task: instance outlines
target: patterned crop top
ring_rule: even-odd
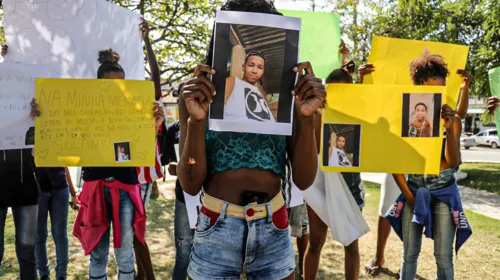
[[[286,142],[286,137],[284,136],[231,132],[219,132],[208,130],[207,126],[206,136],[207,170],[209,175],[228,170],[236,170],[242,168],[257,168],[270,171],[280,176],[284,174],[285,170]]]

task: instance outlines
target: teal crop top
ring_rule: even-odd
[[[286,141],[286,136],[269,135],[248,133],[226,132],[219,132],[208,130],[207,126],[206,139],[207,165],[207,170],[209,175],[228,170],[236,170],[242,168],[257,168],[270,171],[281,176],[285,171]]]

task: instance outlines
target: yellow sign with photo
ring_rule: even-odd
[[[438,54],[442,56],[447,64],[450,73],[447,79],[447,104],[456,109],[460,92],[461,75],[457,74],[457,70],[465,69],[469,48],[468,46],[434,42],[413,40],[389,38],[385,37],[373,36],[370,54],[367,61],[375,66],[375,71],[368,75],[364,79],[364,84],[386,84],[411,85],[410,66],[411,61],[421,56],[426,49],[432,54]]]
[[[42,115],[35,119],[35,145],[34,154],[36,167],[83,166],[102,167],[109,166],[120,167],[153,166],[155,161],[155,121],[152,115],[153,104],[155,100],[153,83],[146,81],[104,79],[100,80],[84,79],[37,79],[35,95]]]
[[[439,174],[442,143],[442,122],[440,118],[441,105],[446,103],[446,87],[430,86],[372,85],[340,84],[327,84],[327,106],[323,109],[322,120],[321,159],[321,170],[328,172],[369,172],[415,174]]]

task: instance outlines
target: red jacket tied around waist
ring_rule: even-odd
[[[120,203],[120,190],[127,192],[134,206],[134,218],[133,225],[136,237],[143,245],[145,242],[146,220],[147,219],[140,193],[140,185],[134,185],[124,184],[116,180],[109,182],[103,180],[84,182],[83,190],[79,196],[79,201],[81,206],[74,223],[73,231],[73,235],[80,240],[85,255],[89,255],[95,248],[110,225],[110,222],[108,218],[104,190],[105,186],[109,188],[112,204],[113,236],[114,248],[120,248],[121,246],[120,213],[119,215]]]

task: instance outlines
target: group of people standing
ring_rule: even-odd
[[[305,279],[316,279],[322,248],[326,239],[328,226],[308,204],[289,209],[285,194],[293,182],[300,189],[316,188],[324,191],[327,187],[326,174],[319,170],[321,116],[327,94],[322,80],[314,75],[313,66],[307,62],[298,63],[293,69],[299,78],[291,93],[295,96],[292,136],[212,131],[208,129],[208,113],[210,104],[217,91],[209,76],[216,73],[212,68],[213,52],[213,35],[204,63],[197,66],[192,77],[179,86],[179,122],[165,127],[162,105],[151,103],[157,131],[157,164],[152,167],[83,167],[83,191],[78,195],[79,210],[72,233],[80,240],[86,255],[90,255],[89,279],[106,279],[111,223],[119,279],[155,279],[146,239],[146,208],[152,181],[162,177],[161,165],[172,161],[168,172],[178,177],[176,184],[175,226],[176,260],[172,279],[238,279],[242,273],[249,279],[295,279],[296,263],[291,233],[298,238],[300,275]],[[446,85],[447,76],[459,74],[463,77],[460,102],[456,109],[444,104],[440,110],[447,136],[443,142],[440,175],[389,174],[382,189],[376,258],[365,268],[366,274],[377,275],[384,264],[384,249],[392,226],[404,243],[400,279],[415,279],[424,225],[426,236],[434,239],[438,279],[453,279],[453,239],[457,251],[471,233],[470,227],[454,220],[454,215],[463,216],[459,194],[453,174],[459,168],[461,123],[468,106],[468,88],[472,77],[466,72],[450,73],[443,58],[437,54],[426,53],[412,61],[409,71],[414,85]],[[48,279],[50,273],[46,250],[47,228],[47,214],[51,215],[52,233],[56,246],[56,279],[67,279],[68,245],[67,229],[68,205],[59,202],[72,200],[77,205],[76,194],[66,168],[37,168],[34,164],[31,149],[4,151],[0,163],[0,236],[3,241],[3,229],[7,208],[11,206],[16,228],[16,251],[19,262],[21,279],[37,279],[37,268],[40,279]],[[125,72],[119,63],[119,55],[110,49],[99,52],[98,79],[125,79]],[[261,0],[251,1],[228,0],[220,10],[239,11],[281,15],[270,1]],[[358,279],[360,272],[360,249],[357,240],[345,247],[345,279]],[[161,98],[160,76],[157,62],[148,37],[148,27],[145,21],[141,26],[157,101]],[[361,212],[364,205],[364,187],[359,173],[342,173],[342,177]],[[192,195],[202,192],[203,201],[195,230],[190,230],[183,192]],[[344,68],[332,70],[325,83],[354,83],[352,62],[347,61],[348,50],[342,45]],[[249,69],[266,59],[260,53],[248,53],[243,66]],[[417,105],[420,112],[414,128],[425,127],[425,107]],[[376,69],[370,64],[359,67],[361,78]],[[42,115],[34,99],[30,115],[34,118]],[[179,143],[179,158],[175,158],[173,145]],[[490,109],[495,110],[498,100],[490,99]],[[233,97],[233,90],[226,90],[226,101]],[[245,79],[247,83],[257,86],[258,79]],[[344,152],[342,142],[331,148]],[[2,55],[6,54],[8,48],[2,47]]]

